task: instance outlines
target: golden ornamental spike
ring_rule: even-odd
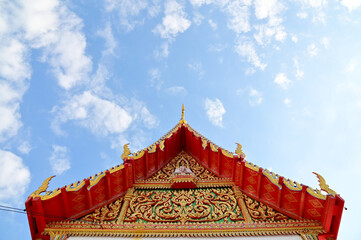
[[[55,177],[55,174],[54,176],[48,177],[37,190],[33,192],[30,196],[35,197],[41,196],[40,195],[40,193],[42,193],[46,191],[48,187],[48,185],[50,181],[53,177]]]
[[[123,148],[123,155],[122,153],[121,157],[124,161],[126,157],[127,158],[130,156],[131,152],[128,146],[129,146],[129,143],[128,143],[124,145]]]
[[[243,151],[242,149],[242,145],[238,143],[236,143],[237,147],[237,148],[235,152],[238,156],[238,157],[242,157],[240,158],[244,159],[246,158],[246,156]]]
[[[337,195],[337,193],[333,190],[331,188],[330,189],[328,184],[326,184],[326,180],[319,174],[315,172],[313,172],[317,177],[319,181],[319,185],[321,189],[322,190],[333,196]]]
[[[185,123],[186,125],[187,122],[184,117],[184,110],[185,112],[184,104],[182,104],[182,113],[181,118],[179,122],[181,124]]]

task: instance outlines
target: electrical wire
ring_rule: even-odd
[[[98,225],[102,228],[103,228],[102,224],[79,219],[67,218],[63,216],[53,215],[41,213],[40,212],[28,211],[25,209],[16,208],[8,206],[2,205],[0,205],[0,211],[14,212],[15,213],[27,214],[29,213],[35,216],[42,216],[50,218],[59,218],[66,221],[68,220],[80,222],[96,225]]]

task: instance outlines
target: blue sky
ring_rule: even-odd
[[[241,143],[249,161],[295,181],[317,188],[318,184],[313,170],[323,175],[329,185],[346,200],[346,208],[341,224],[339,239],[360,239],[359,216],[361,212],[359,201],[361,194],[356,190],[361,170],[361,79],[361,0],[328,1],[324,0],[215,0],[165,1],[149,0],[59,1],[55,0],[13,1],[2,0],[0,4],[0,204],[22,208],[27,197],[50,175],[57,175],[50,183],[49,189],[54,189],[77,181],[121,163],[122,146],[129,141],[132,152],[146,147],[157,140],[178,122],[181,112],[181,103],[185,104],[187,121],[192,127],[217,144],[231,151],[236,149],[235,141]],[[6,239],[30,239],[26,215],[0,212],[0,230]]]

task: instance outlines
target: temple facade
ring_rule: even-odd
[[[183,106],[181,119],[177,125],[152,145],[136,153],[132,153],[126,144],[122,156],[124,163],[88,178],[52,191],[47,191],[48,184],[52,177],[47,178],[42,185],[27,198],[26,207],[32,239],[37,240],[84,239],[121,239],[138,238],[157,239],[162,236],[170,239],[196,237],[200,239],[212,237],[220,237],[248,239],[282,239],[286,240],[307,239],[337,239],[344,204],[344,200],[326,184],[325,178],[315,172],[319,180],[321,190],[311,188],[271,172],[247,161],[241,145],[237,144],[235,154],[218,146],[193,129],[185,120]]]

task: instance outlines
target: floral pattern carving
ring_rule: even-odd
[[[277,221],[288,220],[289,218],[285,215],[275,211],[274,209],[268,206],[249,197],[243,194],[245,202],[249,212],[253,220],[253,221],[258,222]]]
[[[212,173],[202,166],[193,158],[188,154],[186,152],[182,151],[174,158],[160,170],[144,181],[146,182],[163,181],[169,181],[171,180],[171,176],[175,169],[184,166],[190,169],[196,176],[196,180],[214,180],[221,179]]]
[[[135,191],[124,220],[126,222],[153,223],[186,223],[227,222],[237,222],[244,221],[241,211],[234,196],[234,191],[230,188],[213,188],[211,189],[174,190],[139,190]]]
[[[123,203],[123,198],[120,198],[114,202],[97,209],[92,213],[87,215],[80,219],[80,220],[92,222],[99,222],[101,223],[107,221],[107,222],[111,222],[117,219]]]

